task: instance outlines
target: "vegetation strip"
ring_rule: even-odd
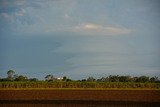
[[[15,71],[11,70],[10,69],[7,73],[8,76],[5,78],[0,78],[0,89],[20,89],[24,90],[29,89],[27,90],[38,89],[46,89],[46,90],[50,89],[54,89],[73,90],[77,89],[81,90],[85,89],[94,90],[104,90],[113,89],[111,90],[118,89],[123,90],[127,89],[136,90],[140,89],[147,90],[159,90],[160,88],[160,80],[157,78],[159,77],[150,77],[152,78],[145,76],[135,77],[127,76],[111,75],[107,77],[103,77],[99,79],[96,79],[92,77],[88,77],[87,79],[77,80],[72,80],[68,78],[65,76],[61,78],[58,78],[50,74],[45,77],[45,80],[39,80],[36,78],[32,78],[28,79],[28,77],[21,75],[15,74]]]
[[[155,77],[144,76],[134,77],[128,75],[128,76],[121,75],[123,76],[115,75],[110,75],[106,77],[102,77],[98,79],[95,79],[95,78],[91,76],[86,79],[78,80],[73,80],[65,76],[61,77],[55,77],[54,75],[50,74],[49,74],[44,77],[45,79],[45,81],[77,81],[81,82],[85,81],[94,82],[138,82],[143,83],[147,82],[154,83],[160,83],[160,79],[159,81],[158,77],[155,76]],[[40,81],[36,78],[28,78],[27,76],[15,74],[15,71],[13,70],[9,70],[8,72],[7,70],[7,75],[9,75],[5,78],[0,78],[0,81]]]
[[[77,89],[75,88],[80,89],[152,89],[150,90],[155,89],[160,89],[160,83],[142,83],[126,82],[87,82],[89,81],[84,82],[72,81],[68,82],[60,81],[55,81],[57,82],[52,81],[48,82],[49,81],[39,81],[35,82],[25,81],[7,81],[3,82],[0,82],[0,89],[65,89],[63,90],[68,89]]]

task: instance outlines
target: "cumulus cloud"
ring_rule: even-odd
[[[104,35],[102,36],[111,35],[120,35],[127,34],[131,33],[131,30],[126,28],[120,27],[105,26],[101,25],[94,24],[88,23],[84,24],[81,24],[72,28],[73,33],[74,32],[90,35]]]

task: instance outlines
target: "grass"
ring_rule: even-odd
[[[160,83],[142,83],[124,82],[48,82],[44,81],[36,82],[28,82],[22,81],[24,82],[0,82],[0,90],[160,90]]]

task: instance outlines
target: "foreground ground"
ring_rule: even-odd
[[[124,107],[158,107],[160,104],[160,90],[94,90],[90,89],[82,90],[44,90],[46,89],[38,90],[24,90],[20,89],[22,90],[0,90],[0,107],[54,107],[52,106],[61,107],[110,107],[115,107],[119,106]]]

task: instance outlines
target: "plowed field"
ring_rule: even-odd
[[[160,91],[158,90],[0,90],[0,107],[54,107],[103,107],[159,107],[160,103]]]

